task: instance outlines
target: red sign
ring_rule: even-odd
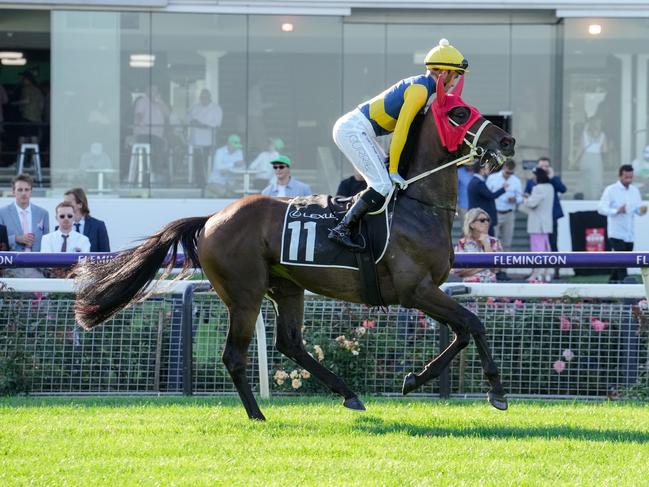
[[[586,228],[585,231],[585,250],[590,252],[605,251],[605,228]]]

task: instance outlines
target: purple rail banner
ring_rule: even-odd
[[[549,252],[543,253],[521,252],[504,252],[502,253],[464,253],[455,255],[454,268],[533,268],[538,267],[581,268],[600,268],[605,269],[635,267],[649,267],[649,252]],[[89,260],[96,263],[106,262],[116,257],[119,253],[56,253],[0,252],[0,268],[43,267],[65,267],[73,265],[83,260]],[[183,259],[181,254],[176,261],[177,267],[182,265]]]

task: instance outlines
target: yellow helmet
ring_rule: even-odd
[[[439,44],[429,51],[425,59],[425,64],[427,69],[436,69],[457,71],[461,74],[464,74],[468,67],[468,62],[464,57],[461,52],[451,45],[448,40],[443,38],[439,42]]]

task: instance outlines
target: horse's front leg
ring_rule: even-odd
[[[476,315],[461,306],[437,287],[432,281],[427,279],[418,286],[412,296],[405,304],[410,307],[418,308],[429,316],[441,323],[448,325],[456,335],[451,344],[439,355],[427,364],[419,374],[410,373],[405,377],[403,387],[403,394],[407,394],[432,379],[438,377],[460,351],[468,345],[471,335],[474,338],[481,361],[484,373],[490,385],[488,396],[489,401],[496,409],[507,410],[507,403],[498,368],[492,357],[491,351],[487,340],[485,327]]]

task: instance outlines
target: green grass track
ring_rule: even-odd
[[[332,485],[649,485],[649,405],[640,403],[511,401],[509,412],[496,411],[485,401],[455,401],[383,399],[366,399],[367,412],[348,411],[332,398],[280,398],[260,403],[268,422],[250,422],[236,398],[212,397],[58,398],[0,398],[0,486],[27,485],[126,485],[196,486],[227,485],[327,486]]]

